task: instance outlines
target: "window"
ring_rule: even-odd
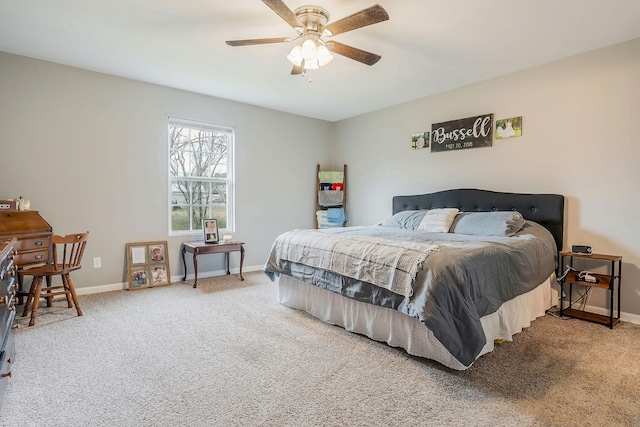
[[[174,118],[169,118],[168,125],[169,153],[169,188],[170,234],[175,235],[202,232],[202,218],[217,218],[219,230],[232,232],[234,228],[233,219],[234,196],[233,185],[233,151],[234,133],[233,128]]]

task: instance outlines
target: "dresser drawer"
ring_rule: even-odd
[[[43,236],[38,236],[19,239],[14,243],[14,249],[19,252],[33,250],[43,249],[48,250],[51,240],[50,235],[45,235]]]
[[[49,260],[49,252],[48,248],[41,250],[35,250],[23,252],[19,252],[14,258],[14,263],[19,266],[26,265],[41,263],[47,263]]]
[[[2,285],[0,285],[2,296],[0,296],[0,325],[5,325],[8,323],[8,319],[13,317],[16,310],[15,306],[16,302],[17,285],[15,280],[12,276],[11,280],[6,283],[2,282]],[[5,290],[5,285],[8,287]]]
[[[14,261],[15,255],[11,253],[7,256],[4,260],[0,261],[0,282],[9,281],[11,278],[16,276],[15,269],[16,269]]]
[[[0,261],[0,318],[1,320],[0,327],[4,327],[6,325],[9,315],[15,311],[15,302],[14,298],[17,290],[16,279],[16,273],[13,261],[12,249],[10,245],[2,251],[3,257]]]

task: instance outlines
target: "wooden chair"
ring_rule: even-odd
[[[47,299],[47,306],[50,306],[55,295],[65,295],[69,309],[75,305],[78,316],[83,314],[78,304],[76,292],[71,278],[70,273],[81,268],[81,262],[89,232],[77,234],[72,234],[65,236],[54,235],[51,237],[53,262],[48,264],[19,271],[20,277],[29,276],[33,277],[22,317],[27,316],[31,305],[31,317],[29,327],[34,325],[40,298]],[[62,285],[56,286],[51,286],[51,277],[61,275]],[[43,288],[43,278],[46,278],[47,286]]]

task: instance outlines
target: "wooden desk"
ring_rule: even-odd
[[[183,242],[182,247],[182,258],[184,269],[184,274],[183,281],[185,281],[187,276],[187,270],[185,254],[187,251],[193,254],[194,276],[194,281],[193,288],[196,288],[198,274],[197,259],[198,255],[205,254],[225,253],[226,257],[226,271],[228,276],[230,274],[229,263],[229,256],[230,252],[240,251],[240,259],[239,278],[243,282],[242,269],[245,251],[243,246],[244,242],[231,241],[227,242],[220,241],[219,243],[206,243],[203,241],[193,241],[191,242]]]
[[[16,252],[14,259],[14,264],[20,269],[31,266],[44,264],[49,262],[52,231],[51,226],[41,217],[37,211],[17,211],[3,210],[0,214],[0,238],[4,239],[17,238],[13,248]],[[23,285],[18,275],[18,304],[22,304],[24,298],[28,293],[23,291]]]

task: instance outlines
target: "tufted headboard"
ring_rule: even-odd
[[[563,195],[549,194],[535,194],[507,193],[476,189],[453,189],[428,194],[401,196],[393,196],[393,214],[406,210],[441,208],[457,208],[465,212],[505,211],[514,210],[522,214],[525,219],[533,221],[543,226],[549,230],[555,239],[558,250],[563,250],[564,200]]]

